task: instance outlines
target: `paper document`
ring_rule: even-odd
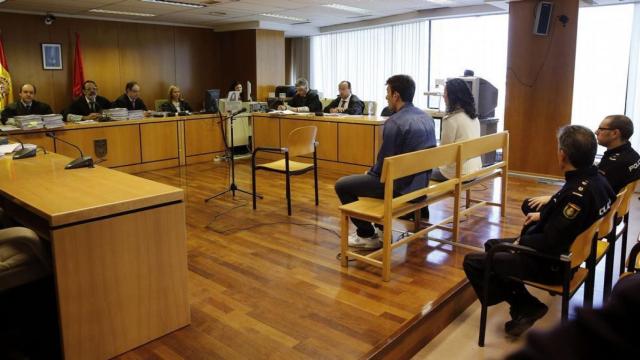
[[[0,125],[0,131],[4,131],[5,132],[10,131],[19,130],[19,128],[15,126],[9,125]]]
[[[11,144],[0,145],[0,154],[5,154],[13,152],[16,148],[20,148],[20,144],[18,143],[9,143]]]

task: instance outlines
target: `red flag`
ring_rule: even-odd
[[[76,33],[75,55],[74,64],[73,78],[72,89],[72,94],[74,98],[78,97],[82,95],[82,86],[84,82],[84,77],[83,64],[81,52],[80,47],[80,40],[79,35],[80,34]]]
[[[0,30],[0,110],[4,109],[7,105],[13,102],[12,83],[11,77],[8,70],[9,70],[7,60],[5,55],[4,50],[2,35]]]

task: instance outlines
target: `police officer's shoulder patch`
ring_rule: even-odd
[[[573,203],[569,203],[564,207],[563,212],[563,216],[567,219],[571,220],[575,219],[581,210],[581,208],[575,204]]]

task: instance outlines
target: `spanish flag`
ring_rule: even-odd
[[[2,110],[9,104],[13,102],[13,94],[11,77],[9,73],[8,66],[4,50],[3,40],[0,31],[0,110]]]

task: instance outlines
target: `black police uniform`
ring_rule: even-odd
[[[545,253],[555,255],[566,253],[577,236],[608,211],[615,198],[615,194],[605,178],[599,174],[595,166],[565,172],[566,183],[550,200],[543,208],[538,222],[530,224],[522,229],[519,243]],[[500,252],[495,255],[493,263],[495,271],[491,276],[487,307],[506,300],[512,307],[512,315],[538,305],[539,301],[529,293],[521,283],[507,278],[511,276],[543,283],[558,284],[562,283],[562,267],[559,262],[537,258],[523,254]],[[464,270],[477,295],[481,298],[486,253],[474,253],[466,255],[463,264]],[[506,241],[512,242],[516,239],[491,239],[484,245],[487,251],[493,246]]]
[[[310,91],[304,96],[300,96],[297,94],[287,103],[291,107],[308,107],[310,112],[322,112],[322,104],[319,99],[318,94],[314,91]]]
[[[617,193],[625,186],[631,182],[640,179],[640,156],[631,146],[630,141],[618,147],[605,151],[601,160],[597,167],[599,171],[608,181],[615,193]],[[541,210],[537,210],[530,206],[528,197],[522,204],[522,210],[525,215],[531,212],[536,212]]]
[[[640,178],[640,156],[631,146],[631,142],[628,142],[618,147],[605,151],[601,160],[598,166],[599,171],[609,182],[614,191],[617,193],[626,185]]]

